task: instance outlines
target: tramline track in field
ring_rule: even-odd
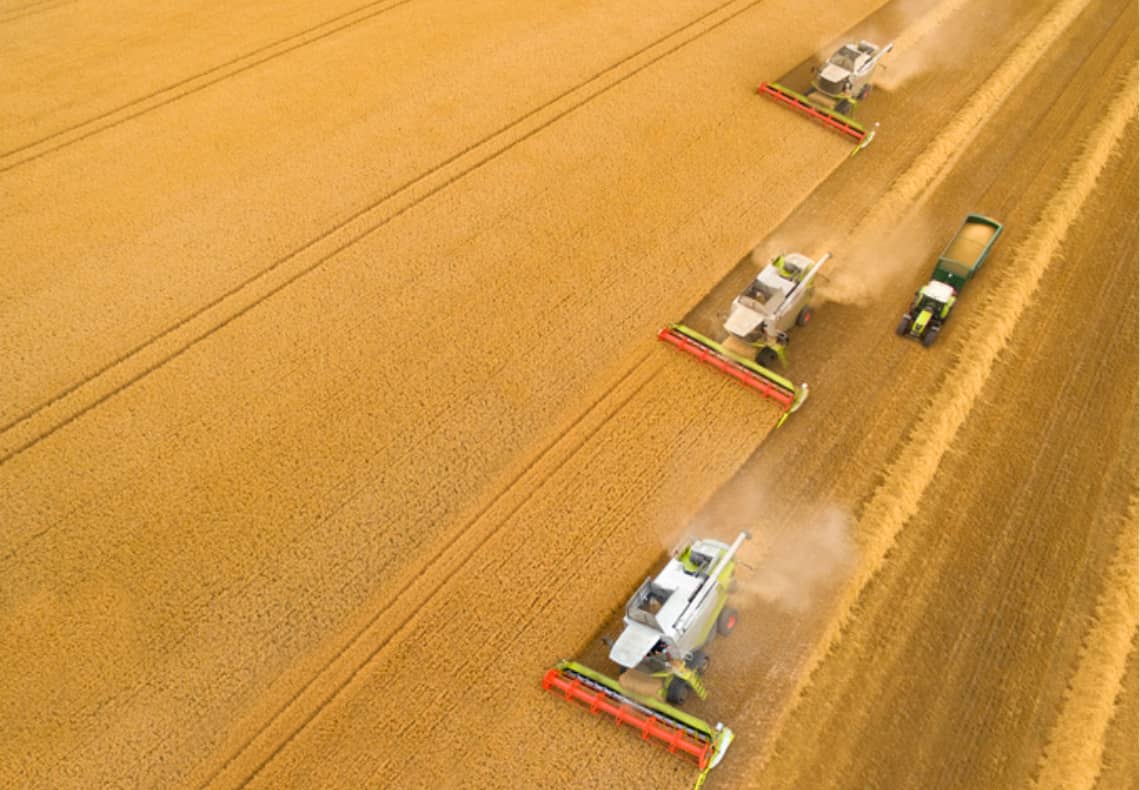
[[[0,428],[0,466],[191,348],[356,243],[448,187],[612,89],[759,4],[763,0],[733,0],[598,73],[394,189],[285,256],[260,269],[197,310],[136,345],[46,401],[23,412]],[[100,387],[100,380],[122,365],[130,369],[115,374],[116,380]],[[679,34],[704,21],[709,23],[689,36],[672,41]],[[711,19],[714,14],[727,9],[726,13]],[[662,52],[649,52],[664,44]]]
[[[28,143],[0,152],[0,174],[6,172],[143,115],[308,46],[348,30],[411,3],[416,0],[380,0],[359,7],[301,31],[244,53],[216,66],[187,77],[85,120]],[[512,122],[511,126],[645,52],[741,0],[728,0],[713,9],[600,70],[563,93]],[[474,144],[479,144],[504,131],[505,127]]]
[[[278,58],[380,16],[415,0],[379,0],[344,13],[299,32],[241,54],[221,64],[189,76],[87,119],[34,140],[0,152],[0,174],[6,172],[143,115],[177,100],[198,92]],[[19,17],[0,19],[1,24]]]

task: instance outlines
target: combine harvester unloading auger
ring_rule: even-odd
[[[869,41],[861,41],[857,44],[846,43],[821,66],[813,69],[815,75],[810,85],[802,94],[778,83],[761,83],[757,93],[765,95],[790,108],[806,114],[826,126],[853,138],[857,143],[852,155],[869,145],[877,132],[878,123],[870,131],[851,116],[858,104],[870,94],[872,88],[871,78],[881,58],[894,48],[893,42],[881,48]]]
[[[718,342],[683,324],[670,324],[658,332],[659,338],[711,365],[778,403],[784,412],[777,426],[801,407],[808,395],[807,384],[796,385],[764,365],[772,356],[786,365],[786,349],[793,326],[807,326],[814,313],[810,303],[814,290],[814,278],[832,254],[827,253],[816,261],[795,252],[778,256],[765,266],[743,292],[735,298],[723,326],[729,337],[723,342]]]
[[[712,539],[695,540],[676,551],[656,577],[646,579],[626,605],[623,631],[617,640],[610,642],[610,659],[624,669],[616,680],[574,661],[562,661],[543,675],[543,688],[588,708],[592,713],[612,716],[619,726],[629,726],[644,740],[658,742],[671,752],[694,762],[700,771],[695,786],[700,789],[710,771],[720,763],[734,738],[732,730],[719,723],[712,725],[679,709],[691,691],[703,700],[708,696],[702,677],[710,662],[705,650],[716,634],[727,636],[736,628],[737,612],[726,605],[736,570],[735,554],[749,535],[742,531],[731,545]]]

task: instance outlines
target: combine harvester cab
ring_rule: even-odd
[[[723,343],[715,341],[682,324],[670,324],[658,333],[659,338],[715,367],[781,405],[784,411],[778,425],[800,408],[809,394],[805,383],[798,387],[763,364],[767,357],[773,357],[786,364],[785,349],[793,327],[808,325],[814,313],[810,303],[814,290],[813,281],[820,268],[832,256],[828,252],[817,261],[797,253],[779,255],[764,267],[744,291],[734,299],[723,327],[729,337]]]
[[[618,724],[633,728],[644,740],[657,742],[673,753],[694,762],[700,771],[695,787],[700,788],[710,771],[720,763],[734,738],[732,730],[719,723],[713,725],[678,708],[692,692],[702,699],[708,696],[702,677],[709,663],[705,649],[716,634],[728,636],[736,627],[737,612],[726,605],[736,568],[735,555],[749,533],[741,532],[731,546],[717,540],[695,540],[676,552],[656,577],[646,579],[626,605],[621,636],[611,644],[610,657],[622,670],[617,680],[574,661],[561,661],[543,675],[543,688],[589,709],[591,713],[612,716]]]
[[[933,270],[931,280],[917,291],[907,312],[901,318],[896,329],[897,335],[919,339],[926,348],[933,345],[956,303],[960,291],[981,267],[1003,230],[1002,223],[980,214],[970,213],[965,219],[958,231],[939,257]]]
[[[881,48],[869,41],[861,41],[857,44],[844,44],[822,65],[813,69],[814,77],[810,86],[801,93],[778,83],[761,83],[757,93],[765,95],[790,108],[805,114],[826,126],[846,135],[857,143],[852,155],[869,145],[877,132],[878,123],[870,131],[851,116],[860,102],[868,96],[872,89],[871,79],[881,58],[894,48],[893,42]]]

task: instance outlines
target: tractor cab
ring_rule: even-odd
[[[797,253],[781,254],[776,258],[770,264],[782,278],[799,283],[802,279],[807,269],[814,261]]]
[[[909,312],[902,317],[896,331],[901,336],[909,335],[921,339],[924,345],[931,346],[940,332],[941,326],[947,319],[957,299],[957,292],[952,286],[939,280],[931,280],[916,292]]]
[[[952,305],[956,297],[956,290],[948,284],[937,280],[932,280],[921,288],[916,294],[915,303],[915,308],[920,310],[926,307],[930,308],[933,313],[940,314]]]

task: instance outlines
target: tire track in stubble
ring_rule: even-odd
[[[1002,602],[994,606],[974,607],[961,620],[962,632],[979,634],[976,642],[954,639],[943,661],[943,667],[967,666],[969,678],[960,687],[974,690],[985,683],[978,679],[994,667],[980,661],[964,662],[959,659],[967,650],[979,655],[998,655],[1002,639],[1010,633],[1011,622],[1022,613],[1019,607],[1005,605],[1017,592],[1024,575],[1021,571],[1034,555],[1015,546],[1023,540],[1024,524],[1033,523],[1041,516],[1035,511],[1046,504],[1033,492],[1064,489],[1075,468],[1065,457],[1058,462],[1055,450],[1041,442],[1023,476],[1040,482],[1019,489],[1014,499],[1004,502],[1003,516],[997,530],[991,530],[988,559],[979,567],[975,584],[991,591],[985,600]],[[1104,366],[1088,377],[1079,366],[1065,366],[1053,388],[1078,400],[1080,412],[1048,410],[1040,435],[1050,435],[1062,421],[1078,419],[1097,402],[1093,395],[1113,374]],[[926,710],[936,719],[947,714],[968,722],[990,721],[986,716],[1003,702],[999,695],[967,694],[964,711],[954,707],[952,713],[946,713],[947,700],[941,697],[932,701]],[[898,666],[907,647],[906,640],[875,648],[875,668],[866,672],[868,684],[884,684],[892,668]],[[977,784],[977,777],[961,775],[969,766],[969,761],[953,761],[941,767],[939,787],[969,787]],[[860,745],[856,738],[831,747],[828,760],[847,771],[857,762]],[[938,536],[924,554],[923,567],[942,567],[958,548]],[[930,766],[931,755],[942,753],[935,741],[920,741],[911,747],[911,760],[916,776],[922,775],[918,766]],[[1060,326],[1066,303],[1062,300],[1050,300],[1047,313],[1034,312],[1034,321],[1048,315],[1043,325]],[[1113,271],[1106,271],[1096,298],[1087,301],[1094,304],[1120,280],[1113,277],[1129,265],[1122,261]],[[908,592],[920,600],[930,596],[934,577],[923,577]],[[1032,358],[1056,340],[1043,334],[1032,338],[1026,356]],[[988,730],[976,727],[966,730],[966,739],[986,739]],[[962,345],[968,355],[970,342]],[[946,473],[941,458],[938,468]],[[960,750],[971,754],[970,745]]]
[[[143,115],[290,53],[408,4],[414,0],[376,0],[296,33],[249,51],[217,65],[172,83],[111,109],[32,141],[0,152],[0,174],[6,172]],[[39,9],[28,15],[51,9]]]
[[[0,426],[0,462],[1,466],[206,339],[285,288],[413,208],[602,95],[758,5],[765,0],[729,0],[600,71],[400,185],[291,252],[279,258],[173,324],[156,333],[52,397]],[[686,32],[707,22],[687,37]]]
[[[1085,148],[1069,168],[1056,195],[1028,235],[1028,240],[1011,254],[1019,263],[1020,276],[1005,288],[989,291],[965,332],[967,353],[956,360],[943,388],[935,393],[859,518],[863,561],[839,600],[836,616],[806,663],[801,679],[790,696],[791,704],[778,715],[774,729],[778,731],[799,702],[819,665],[838,641],[854,613],[861,592],[875,576],[902,529],[916,512],[925,490],[936,475],[939,462],[967,418],[992,369],[1047,270],[1124,133],[1127,124],[1136,116],[1135,89],[1137,69],[1134,64]],[[761,764],[767,761],[767,750],[759,758]]]
[[[1053,384],[1057,390],[1076,402],[1076,412],[1049,408],[1041,435],[1056,433],[1055,426],[1063,420],[1072,422],[1091,419],[1090,410],[1108,406],[1102,393],[1114,391],[1115,367],[1095,364],[1091,372],[1080,365],[1069,365],[1059,371],[1060,385]],[[1041,517],[1035,511],[1042,503],[1033,499],[1031,490],[1062,491],[1069,489],[1080,465],[1073,456],[1073,447],[1066,447],[1055,461],[1055,468],[1040,484],[1020,491],[1015,504],[1011,503],[1010,515],[999,537],[1006,546],[1020,539],[1018,523],[1033,523]],[[1094,298],[1087,301],[1092,305],[1112,304],[1111,297],[1120,282],[1127,282],[1133,263],[1127,255],[1113,255],[1110,267],[1104,271]],[[990,654],[1008,621],[1016,616],[1015,610],[1003,605],[991,610],[991,616],[982,620],[986,630],[981,645],[981,654]],[[989,720],[990,713],[1002,703],[997,696],[974,695],[970,698],[965,718],[970,721]],[[1026,552],[1014,553],[1015,561],[990,583],[997,590],[1008,590],[1028,560]],[[1053,300],[1044,326],[1065,326],[1065,315],[1073,309],[1069,302]],[[1091,347],[1099,347],[1118,336],[1110,324],[1098,323],[1089,339]],[[1051,352],[1050,340],[1042,334],[1021,356],[1031,358],[1047,358]],[[1041,443],[1025,478],[1034,479],[1042,462],[1051,452]],[[1114,203],[1124,198],[1115,189],[1108,193],[1098,187],[1101,200]],[[960,775],[965,768],[964,764],[956,762],[951,784],[969,781]],[[1062,610],[1068,611],[1075,605],[1072,600],[1077,588],[1070,584]],[[975,687],[974,679],[986,671],[985,664],[975,663],[969,687]],[[1136,301],[1134,297],[1125,305],[1124,314],[1135,314]],[[975,731],[971,743],[985,739],[984,731]],[[1074,224],[1084,224],[1082,208],[1074,217]],[[1113,154],[1105,168],[1115,168],[1118,154]],[[1110,467],[1103,470],[1106,477],[1116,474]],[[1134,50],[1135,35],[1127,38]],[[1001,594],[1000,601],[1007,602],[1008,594]],[[1114,29],[1121,18],[1119,13],[1113,24]],[[1132,387],[1131,392],[1134,405],[1136,389]],[[1070,279],[1076,275],[1071,272],[1064,273]],[[1120,48],[1116,47],[1112,51],[1119,54]],[[1112,62],[1119,62],[1115,54]],[[1121,142],[1113,150],[1119,151]]]

